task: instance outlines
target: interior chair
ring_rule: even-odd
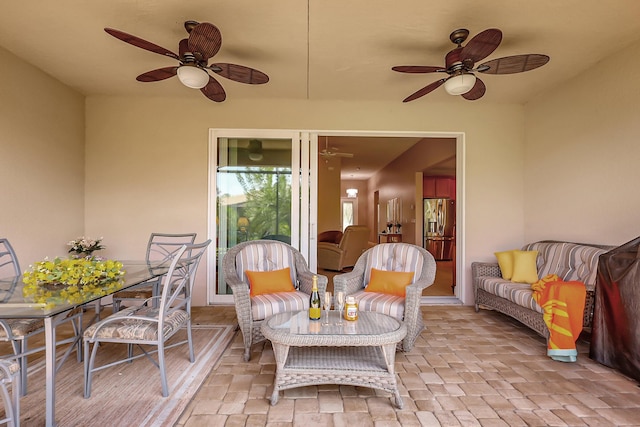
[[[0,356],[3,359],[11,358],[17,360],[20,366],[21,386],[21,395],[27,395],[27,355],[45,350],[44,346],[39,347],[29,350],[28,345],[28,338],[44,331],[44,320],[40,319],[18,318],[20,319],[0,319],[0,341],[9,342],[12,346],[13,354]],[[0,238],[0,296],[6,303],[14,296],[15,289],[21,289],[17,286],[22,280],[22,274],[17,257],[13,248],[7,238]],[[71,313],[64,321],[71,321],[74,329],[74,337],[59,341],[55,345],[67,344],[75,341],[81,330],[81,309]],[[80,345],[77,356],[79,362],[82,356]],[[23,302],[21,293],[16,299]],[[71,349],[63,357],[64,360]]]
[[[159,368],[163,397],[168,397],[169,391],[166,374],[165,350],[183,344],[188,344],[189,359],[192,364],[195,360],[191,327],[191,297],[197,269],[202,256],[210,242],[209,240],[199,244],[184,245],[175,252],[167,273],[163,277],[161,294],[150,298],[159,300],[157,305],[148,301],[144,304],[123,309],[88,327],[84,333],[84,397],[89,398],[91,394],[92,373],[142,357],[147,357]],[[96,355],[101,343],[119,343],[127,345],[127,357],[119,360],[96,367],[95,362]],[[187,339],[169,344],[169,339],[181,330],[186,330]],[[134,354],[134,345],[142,350],[140,354]],[[157,360],[151,356],[157,352]],[[89,354],[91,343],[93,346]],[[150,350],[149,346],[156,348]]]
[[[20,388],[19,364],[15,361],[11,360],[4,360],[0,359],[0,392],[4,403],[5,411],[4,418],[0,419],[0,424],[6,423],[10,427],[18,427],[20,423],[20,399],[21,395]],[[10,394],[8,388],[11,385],[12,390]]]
[[[337,275],[333,278],[334,292],[343,291],[347,295],[354,295],[358,303],[359,310],[380,312],[396,318],[404,322],[407,327],[407,334],[403,341],[399,344],[399,348],[404,351],[410,351],[413,347],[418,336],[424,327],[422,315],[420,308],[420,300],[424,289],[433,284],[436,270],[436,263],[432,255],[422,247],[406,243],[387,243],[374,246],[361,255],[352,271]],[[372,272],[376,279],[372,281]]]
[[[299,251],[284,242],[268,240],[256,240],[241,243],[229,249],[223,259],[223,269],[224,279],[233,292],[237,319],[243,336],[244,346],[244,361],[250,361],[252,345],[266,340],[261,332],[261,324],[267,318],[277,313],[304,310],[309,309],[309,300],[312,289],[312,279],[314,274],[309,270],[307,262]],[[318,275],[318,289],[322,300],[327,284],[327,277]]]
[[[318,233],[318,242],[327,242],[331,243],[340,244],[340,240],[342,240],[342,236],[344,236],[343,232],[339,230],[329,230]]]
[[[339,244],[342,238],[344,233],[342,231],[338,230],[328,230],[320,233],[318,235],[317,241],[320,242],[327,242],[337,244]]]
[[[148,243],[145,258],[148,263],[154,263],[168,261],[172,259],[180,248],[184,245],[192,245],[195,241],[196,233],[169,234],[167,233],[151,233]],[[123,302],[127,301],[136,305],[153,297],[159,295],[159,285],[162,278],[156,278],[137,286],[119,291],[113,294],[113,313],[120,311]]]
[[[318,268],[327,270],[340,271],[347,267],[352,267],[365,250],[369,247],[368,242],[370,231],[368,227],[359,225],[351,225],[346,228],[340,241],[338,244],[327,242],[318,242],[317,251]]]

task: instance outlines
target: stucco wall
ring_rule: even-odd
[[[232,97],[223,104],[212,103],[195,93],[192,99],[92,97],[87,98],[87,128],[86,233],[107,236],[112,243],[108,251],[124,258],[141,256],[150,232],[161,230],[195,230],[203,239],[207,234],[207,148],[209,128],[310,129],[465,132],[467,164],[466,177],[466,231],[463,238],[466,246],[465,276],[469,276],[469,261],[492,253],[499,246],[521,245],[523,241],[523,192],[521,175],[523,167],[523,111],[521,106],[479,104],[455,98],[450,104],[433,104],[426,100],[408,105],[397,102],[323,102],[280,100],[235,101]],[[471,304],[472,290],[467,287],[464,300]]]
[[[525,240],[532,241],[548,238],[575,241],[619,245],[640,235],[638,216],[640,209],[640,196],[637,189],[640,178],[640,123],[637,105],[640,98],[640,41],[597,64],[593,68],[545,94],[526,107],[525,191]]]
[[[140,258],[151,230],[196,231],[204,239],[207,235],[207,145],[209,128],[268,128],[453,132],[464,132],[465,146],[458,153],[464,160],[464,176],[459,176],[464,216],[463,254],[464,278],[468,283],[470,261],[491,259],[495,250],[520,246],[525,242],[547,238],[619,244],[639,235],[636,217],[640,202],[634,188],[640,177],[636,163],[640,155],[640,123],[635,116],[635,101],[640,98],[640,82],[635,72],[640,64],[640,43],[635,44],[561,86],[544,94],[526,106],[490,104],[453,99],[447,104],[435,104],[426,99],[407,104],[392,102],[258,100],[212,103],[197,94],[187,99],[155,98],[90,97],[86,100],[76,92],[0,48],[0,178],[5,184],[0,192],[0,235],[10,238],[24,266],[45,256],[65,255],[67,240],[82,234],[105,237],[107,257]],[[471,303],[473,290],[467,285],[463,301]],[[199,293],[199,303],[204,303],[204,293]]]
[[[82,235],[84,227],[84,97],[36,68],[27,64],[4,49],[0,48],[0,180],[0,237],[8,238],[15,250],[23,271],[32,263],[46,257],[65,256],[68,249],[66,242]]]

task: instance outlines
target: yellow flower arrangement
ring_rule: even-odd
[[[30,266],[30,269],[23,273],[23,295],[25,299],[38,303],[44,303],[48,309],[59,303],[67,302],[73,304],[81,304],[92,298],[104,296],[122,287],[124,272],[122,262],[110,260],[97,260],[89,258],[67,259],[56,258],[52,260],[45,259]]]

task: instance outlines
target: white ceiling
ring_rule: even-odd
[[[182,23],[187,20],[214,23],[223,35],[222,48],[211,62],[231,62],[259,69],[269,75],[271,81],[264,85],[246,85],[217,77],[227,92],[227,102],[235,99],[376,100],[400,103],[405,97],[440,77],[432,74],[404,74],[391,71],[393,65],[444,65],[444,55],[455,46],[449,40],[449,33],[458,28],[470,29],[470,37],[487,28],[500,28],[503,33],[503,42],[487,60],[523,53],[549,54],[551,61],[540,69],[516,75],[482,75],[488,93],[478,101],[469,101],[449,95],[441,88],[411,103],[411,109],[433,102],[524,103],[541,92],[549,90],[603,60],[609,55],[640,39],[640,0],[545,0],[525,1],[503,0],[287,0],[267,1],[245,0],[29,0],[3,2],[0,12],[0,46],[85,95],[196,97],[201,99],[203,108],[224,108],[224,104],[209,101],[197,91],[182,86],[176,78],[154,83],[139,83],[134,78],[143,72],[177,64],[172,59],[131,46],[106,34],[103,27],[116,28],[176,52],[179,40],[187,36]]]

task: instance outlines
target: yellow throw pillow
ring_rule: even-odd
[[[375,292],[404,297],[406,296],[406,286],[410,285],[414,276],[414,272],[403,272],[379,270],[375,268],[371,268],[370,280],[365,290],[367,292]]]
[[[498,261],[502,276],[503,279],[507,280],[511,280],[513,273],[513,253],[517,250],[510,250],[508,251],[496,252],[494,253]]]
[[[250,296],[280,292],[293,292],[295,291],[290,274],[290,268],[288,267],[283,269],[268,271],[254,271],[246,270],[245,273],[249,281],[250,287]]]
[[[539,251],[536,250],[532,251],[513,251],[513,274],[510,281],[521,283],[526,283],[531,284],[536,282],[539,280],[537,270],[536,260]]]

